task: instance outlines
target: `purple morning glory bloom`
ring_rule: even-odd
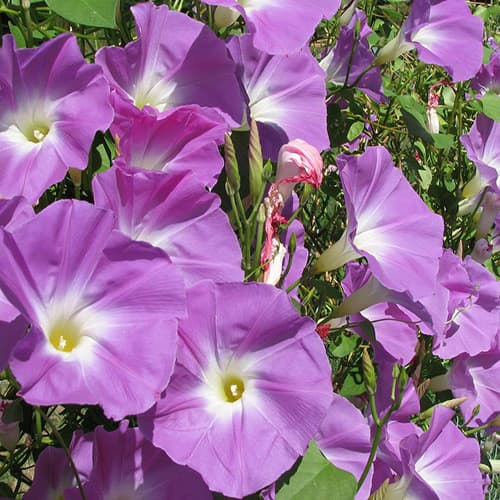
[[[481,352],[489,350],[494,339],[500,330],[500,284],[489,271],[469,257],[463,261],[449,250],[445,250],[440,262],[439,285],[447,289],[449,293],[449,297],[447,309],[448,317],[444,334],[435,338],[434,353],[444,359],[454,358],[463,352],[473,356]]]
[[[172,173],[184,172],[191,170],[201,182],[210,187],[214,185],[224,163],[218,148],[224,141],[224,134],[227,130],[226,121],[214,110],[192,105],[169,110],[157,116],[142,112],[138,117],[122,115],[123,121],[115,130],[119,136],[119,156],[114,160],[113,165],[123,167],[135,167]]]
[[[222,6],[234,9],[244,17],[249,32],[253,34],[255,47],[270,54],[293,54],[305,46],[322,18],[331,18],[336,12],[340,6],[340,0],[309,0],[305,2],[301,0],[275,0],[271,1],[255,0],[202,0],[205,4]]]
[[[0,341],[1,345],[0,352],[0,372],[6,367],[12,350],[17,342],[25,333],[29,324],[20,314],[18,310],[11,304],[0,290]],[[33,217],[34,213],[32,206],[22,197],[17,197],[10,199],[0,199],[0,227],[4,227],[10,231],[20,226]]]
[[[374,67],[361,76],[363,72],[372,64],[375,58],[370,48],[368,37],[372,32],[366,21],[366,15],[357,8],[354,14],[347,25],[342,26],[335,46],[319,64],[326,71],[327,81],[340,86],[356,84],[354,85],[377,102],[384,100],[380,68]]]
[[[371,451],[370,428],[367,421],[360,411],[346,399],[334,393],[334,398],[326,416],[321,425],[318,433],[315,438],[320,449],[327,459],[338,468],[350,472],[358,481],[366,465]],[[371,470],[356,497],[362,500],[368,498],[370,491],[372,470]]]
[[[0,233],[0,287],[8,299],[32,325],[30,331],[16,346],[11,357],[10,366],[21,386],[20,394],[28,403],[36,405],[72,404],[100,404],[108,417],[117,419],[144,411],[153,405],[168,382],[174,363],[177,339],[177,318],[185,313],[184,283],[181,275],[161,250],[135,242],[113,229],[115,222],[111,212],[77,200],[63,200],[54,203],[10,234],[4,230]]]
[[[285,56],[277,55],[273,56],[255,48],[250,34],[237,37],[232,37],[227,44],[229,50],[238,67],[238,73],[247,97],[248,108],[246,112],[246,119],[253,118],[258,124],[263,156],[276,162],[280,147],[291,140],[302,139],[321,151],[330,147],[326,124],[326,114],[325,99],[326,95],[325,74],[306,46],[296,53]],[[247,126],[246,122],[242,125]]]
[[[35,49],[16,49],[13,37],[9,35],[3,37],[3,44],[0,50],[0,65],[2,69],[2,78],[0,88],[0,157],[2,164],[0,179],[0,197],[25,196],[30,203],[35,203],[43,192],[54,183],[63,179],[69,166],[82,170],[86,168],[91,144],[97,131],[105,131],[112,121],[113,113],[109,100],[109,86],[98,66],[86,63],[81,54],[75,37],[67,33],[51,39]]]
[[[493,49],[493,53],[491,54],[489,62],[487,64],[483,64],[478,72],[471,82],[471,88],[477,91],[479,96],[484,96],[487,92],[491,92],[500,96],[500,49],[492,37],[490,40],[490,44]]]
[[[84,489],[88,500],[126,499],[143,500],[182,500],[190,498],[198,500],[212,500],[212,495],[199,475],[187,467],[176,464],[161,450],[145,439],[137,428],[128,428],[128,421],[123,421],[117,430],[108,433],[102,426],[97,427],[93,434],[84,436],[89,440],[92,436],[93,452],[93,462],[91,471],[87,474]],[[82,497],[76,487],[65,491],[64,500],[78,500]]]
[[[467,80],[475,76],[481,66],[483,50],[483,22],[480,17],[472,15],[465,0],[413,0],[408,18],[405,21],[398,36],[386,45],[379,53],[376,60],[376,64],[382,64],[393,59],[410,50],[417,49],[419,59],[428,64],[435,64],[444,68],[451,76],[454,82]]]
[[[165,450],[175,462],[187,465],[200,473],[211,489],[238,498],[256,491],[270,484],[291,467],[317,432],[332,400],[331,369],[321,340],[315,331],[315,323],[309,318],[300,317],[284,292],[268,285],[257,283],[215,284],[206,280],[188,290],[188,318],[179,322],[179,343],[176,367],[170,383],[158,404],[139,418],[139,427],[155,445]]]
[[[443,222],[441,217],[431,211],[413,189],[400,170],[395,167],[389,153],[384,147],[368,147],[365,153],[359,156],[342,155],[336,158],[344,191],[348,222],[346,230],[342,238],[320,256],[315,265],[316,273],[337,268],[361,256],[365,257],[372,273],[385,288],[399,292],[408,292],[414,300],[432,293],[435,287],[439,258],[442,253]]]
[[[471,197],[479,193],[483,189],[488,186],[493,190],[500,194],[500,122],[493,120],[482,114],[479,114],[476,119],[469,133],[461,136],[460,139],[466,150],[468,158],[476,165],[477,171],[477,175],[464,189],[464,197]]]
[[[496,345],[490,350],[471,357],[467,354],[463,354],[454,359],[448,378],[449,385],[455,397],[468,397],[460,406],[466,420],[472,418],[474,408],[479,404],[479,412],[474,416],[473,421],[476,425],[482,425],[492,420],[500,414],[500,388],[498,384],[500,377],[500,350]]]
[[[388,498],[395,500],[410,498],[434,500],[450,500],[458,498],[479,499],[483,498],[481,474],[478,467],[480,460],[480,452],[477,440],[465,437],[462,433],[449,419],[454,415],[454,411],[438,405],[434,410],[428,431],[419,435],[413,434],[406,437],[400,442],[401,460],[401,468],[400,479],[395,483],[390,484],[388,490]]]
[[[421,325],[423,319],[401,306],[387,301],[396,297],[384,294],[381,289],[381,295],[378,303],[363,307],[359,314],[349,314],[351,321],[357,323],[366,320],[371,321],[375,336],[375,340],[372,344],[376,353],[383,352],[385,357],[390,356],[393,360],[405,365],[414,357],[417,343],[417,327]],[[367,265],[354,262],[349,262],[346,267],[346,275],[342,283],[344,294],[348,297],[356,291],[361,289],[367,283],[371,276]],[[355,332],[370,342],[361,328],[355,328]]]
[[[206,191],[203,185],[189,172],[166,175],[162,172],[142,171],[135,169],[123,170],[119,168],[113,168],[96,176],[93,181],[93,190],[96,205],[113,211],[116,216],[116,227],[123,233],[136,241],[145,242],[163,250],[182,273],[187,285],[190,286],[203,279],[211,279],[222,282],[229,281],[242,281],[244,276],[241,267],[241,251],[238,241],[227,216],[220,208],[220,200],[217,195]]]
[[[70,488],[76,485],[76,480],[66,455],[63,449],[47,446],[38,457],[35,464],[35,470],[33,483],[27,493],[23,496],[23,500],[58,499],[67,499],[66,495]],[[77,469],[80,480],[83,484],[88,478],[92,468],[92,442],[91,435],[78,431],[73,434],[71,442],[68,448]]]
[[[103,47],[96,53],[96,63],[100,65],[114,90],[119,103],[117,107],[120,115],[124,108],[128,108],[127,115],[134,112],[134,108],[141,109],[145,107],[153,108],[160,112],[170,108],[186,104],[196,104],[206,107],[214,107],[223,112],[231,123],[240,123],[242,115],[242,99],[235,73],[235,66],[227,54],[224,43],[218,39],[208,27],[182,13],[168,9],[167,5],[155,6],[151,1],[135,4],[131,9],[136,23],[138,39],[122,47]]]

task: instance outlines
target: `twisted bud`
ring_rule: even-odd
[[[291,194],[296,183],[301,182],[313,185],[316,189],[321,185],[322,177],[323,161],[319,152],[315,147],[300,139],[296,139],[284,145],[280,149],[278,157],[277,175],[275,181],[284,202],[288,199]]]

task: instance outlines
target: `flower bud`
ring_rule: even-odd
[[[82,179],[82,171],[79,169],[75,169],[77,168],[70,167],[68,171],[71,179],[75,187],[77,188],[81,187]]]
[[[368,393],[374,394],[376,390],[376,376],[374,367],[372,361],[368,352],[365,348],[362,353],[362,370],[366,388]]]
[[[285,203],[291,194],[296,183],[303,182],[311,184],[318,189],[322,181],[322,176],[323,162],[320,154],[317,149],[301,139],[296,139],[282,146],[279,152],[277,172],[275,183],[279,185],[279,190]]]
[[[232,8],[223,6],[217,6],[215,10],[214,16],[215,28],[219,29],[227,27],[234,23],[240,15],[238,11]]]
[[[500,209],[500,195],[493,192],[487,192],[484,197],[483,204],[483,209],[476,227],[476,239],[484,238],[488,233],[495,221],[496,216]]]
[[[249,174],[250,198],[253,205],[261,201],[259,199],[264,181],[263,176],[263,163],[261,147],[258,128],[255,120],[251,120],[250,127],[249,154]]]
[[[230,186],[234,192],[238,192],[240,188],[240,178],[236,156],[234,146],[230,134],[226,133],[224,141],[224,166],[228,182]]]
[[[493,252],[493,245],[483,238],[482,238],[475,242],[474,248],[471,254],[471,258],[482,265],[486,260],[490,258]]]
[[[435,107],[431,107],[427,109],[426,114],[427,127],[430,132],[433,133],[438,134],[440,130],[439,118]]]

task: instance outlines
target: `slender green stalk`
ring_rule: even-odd
[[[83,500],[87,500],[80,478],[78,471],[69,451],[68,447],[66,445],[55,424],[51,420],[48,416],[40,407],[36,406],[35,411],[41,415],[50,428],[52,432],[61,446],[67,458],[75,478],[80,495]]]

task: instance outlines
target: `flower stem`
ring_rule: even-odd
[[[57,428],[47,415],[40,407],[36,406],[35,411],[43,418],[50,428],[52,432],[61,446],[65,453],[75,478],[80,495],[83,500],[87,500],[80,478],[79,474],[70,452]]]

